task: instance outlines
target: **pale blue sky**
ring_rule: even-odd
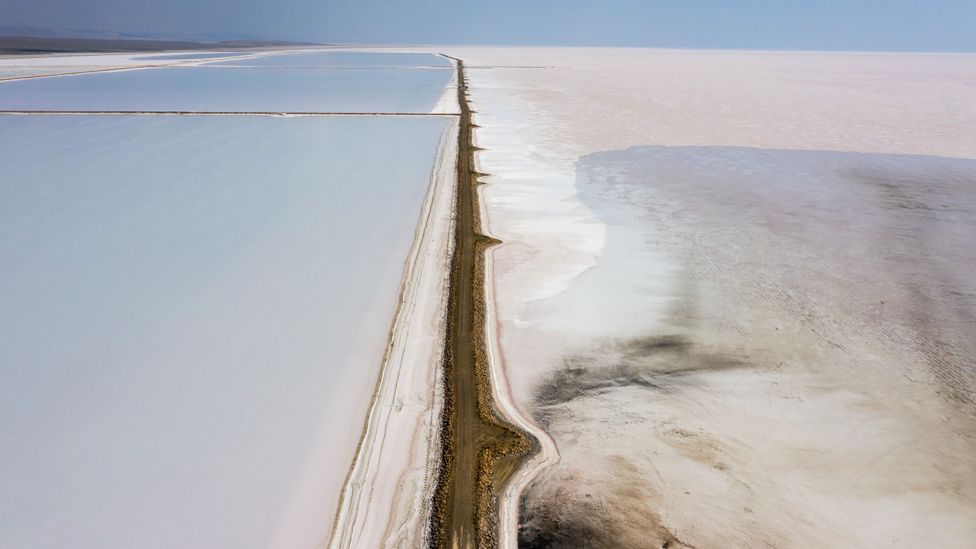
[[[275,38],[333,42],[531,44],[787,49],[941,51],[976,51],[976,0],[589,0],[454,0],[0,0],[0,24],[93,28],[133,32],[202,33],[233,32]]]

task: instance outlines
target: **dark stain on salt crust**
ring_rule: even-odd
[[[564,366],[548,375],[538,386],[534,399],[534,417],[543,427],[547,427],[558,406],[577,399],[628,386],[635,386],[662,393],[669,393],[690,382],[687,374],[749,366],[741,357],[711,352],[697,348],[688,338],[679,335],[645,337],[615,343],[589,353],[579,353],[564,358]]]
[[[692,547],[665,527],[653,502],[659,501],[650,484],[641,475],[638,469],[623,456],[615,455],[593,470],[580,470],[566,464],[559,464],[545,473],[525,490],[520,505],[519,547],[530,549],[647,547],[676,548]],[[588,353],[578,353],[565,358],[563,367],[549,375],[538,387],[534,401],[534,418],[545,427],[573,400],[595,396],[627,387],[637,387],[668,395],[696,381],[694,374],[755,366],[753,362],[741,357],[706,349],[684,336],[675,334],[637,338],[612,343]],[[599,486],[599,491],[588,487]]]
[[[602,477],[599,491],[590,491],[596,478],[588,479],[586,471],[560,466],[547,473],[545,482],[535,482],[525,493],[520,505],[520,513],[523,519],[519,529],[519,547],[524,549],[645,548],[668,548],[675,549],[692,547],[662,525],[661,517],[651,505],[654,493],[652,488],[629,461],[618,455],[606,460],[604,465],[609,475]]]

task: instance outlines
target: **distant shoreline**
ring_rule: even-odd
[[[0,36],[0,55],[32,55],[54,53],[95,53],[179,50],[245,49],[266,47],[321,46],[325,44],[304,43],[300,42],[248,40],[233,40],[210,42],[144,39],[63,38],[31,36]]]

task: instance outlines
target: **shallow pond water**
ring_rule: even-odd
[[[349,68],[358,67],[366,68],[389,67],[411,68],[432,67],[448,68],[452,67],[450,61],[443,57],[431,54],[413,53],[343,52],[330,52],[314,51],[269,55],[245,59],[222,61],[211,64],[216,65],[251,66]]]
[[[255,67],[243,68],[203,66],[142,69],[62,77],[0,82],[0,110],[55,111],[152,111],[243,112],[393,112],[426,113],[431,111],[451,80],[452,72],[447,70],[380,69],[368,70],[331,70]]]
[[[342,483],[353,456],[386,344],[403,269],[428,183],[436,150],[449,119],[437,117],[324,117],[0,116],[0,352],[0,486],[0,545],[12,547],[279,547],[282,532],[313,546],[327,537]]]

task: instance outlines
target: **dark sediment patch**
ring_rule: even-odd
[[[573,400],[628,386],[635,386],[661,393],[669,393],[690,382],[688,374],[744,367],[749,364],[738,356],[710,352],[695,348],[691,341],[679,335],[645,337],[611,344],[588,353],[579,353],[564,358],[564,366],[548,375],[537,387],[534,399],[534,417],[541,425],[546,426],[557,407]]]
[[[660,501],[651,484],[623,454],[600,458],[598,466],[581,469],[567,463],[560,463],[545,472],[526,489],[520,502],[519,546],[527,549],[546,548],[623,548],[636,547],[675,548],[692,547],[665,525],[661,515]],[[567,412],[566,406],[580,399],[598,397],[608,392],[634,387],[660,394],[672,394],[695,382],[697,374],[757,366],[742,356],[706,349],[681,334],[645,337],[610,343],[600,348],[566,357],[563,367],[553,372],[542,381],[536,390],[534,402],[534,418],[545,427]]]
[[[519,531],[519,547],[526,549],[640,548],[691,548],[663,525],[651,502],[655,500],[652,487],[640,475],[636,468],[621,456],[614,456],[604,462],[600,477],[562,464],[551,469],[526,490],[520,505],[522,520]]]

